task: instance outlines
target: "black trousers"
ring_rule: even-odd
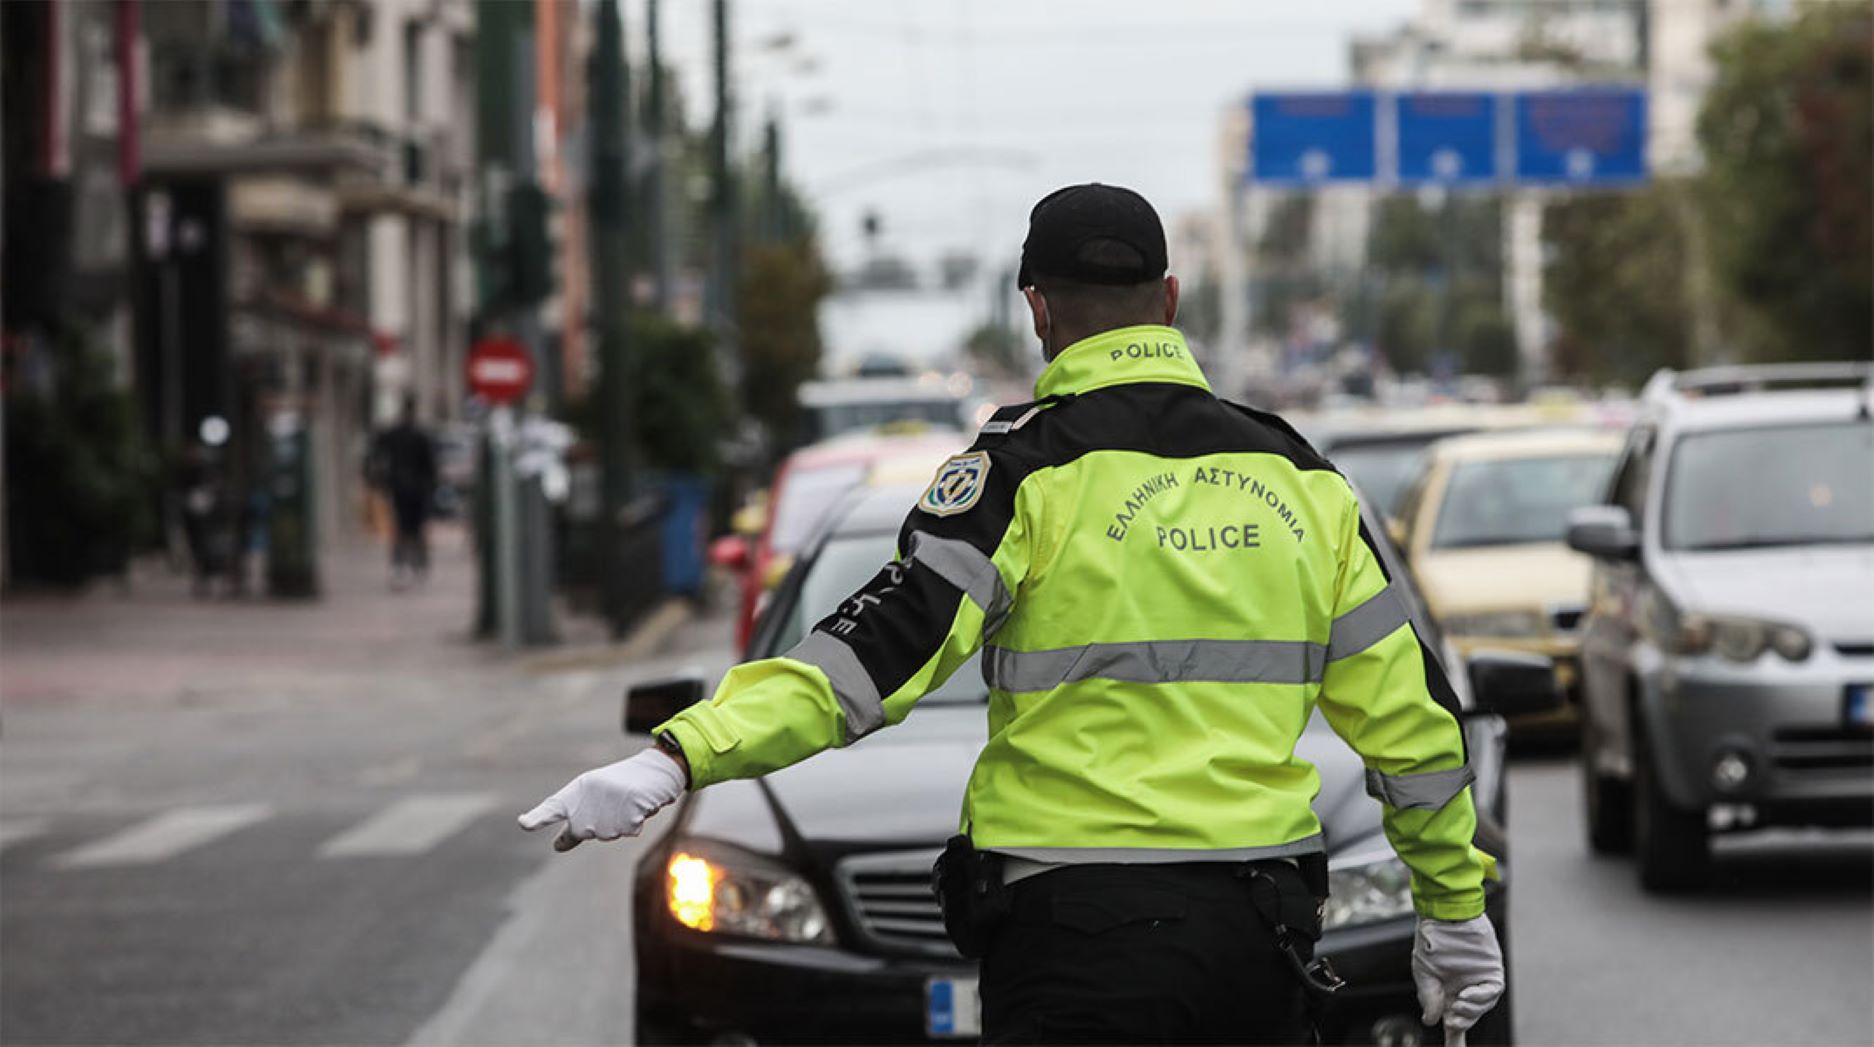
[[[393,568],[404,566],[418,573],[426,573],[428,566],[428,551],[424,530],[429,510],[430,494],[425,490],[393,489],[391,498],[396,524],[396,533],[391,549],[391,563]]]
[[[990,942],[980,967],[984,1044],[1062,1043],[1229,1043],[1284,1044],[1313,1043],[1313,1032],[1298,979],[1276,947],[1272,927],[1252,903],[1246,865],[1217,862],[1164,865],[1088,865],[1052,870],[1013,884],[1010,916]],[[1286,862],[1258,863],[1287,892],[1307,893],[1299,872]]]

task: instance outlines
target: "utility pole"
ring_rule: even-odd
[[[763,188],[764,232],[768,243],[779,243],[786,237],[784,209],[781,194],[781,133],[778,115],[771,109],[765,120],[763,146],[764,180]]]
[[[483,0],[477,5],[476,59],[478,170],[480,176],[478,234],[478,333],[509,332],[527,348],[550,403],[556,396],[561,369],[545,350],[538,311],[553,279],[547,203],[538,179],[535,98],[539,63],[535,49],[534,4]],[[492,505],[481,550],[482,577],[478,632],[497,635],[506,647],[550,642],[553,638],[550,599],[553,559],[549,510],[538,479],[518,476],[514,457],[527,430],[514,406],[494,407],[487,433],[484,479]]]
[[[730,69],[729,0],[714,0],[714,72],[716,108],[712,140],[713,217],[715,246],[709,322],[716,333],[724,367],[723,375],[732,387],[739,386],[741,373],[736,318],[736,301],[740,270],[737,229],[737,197],[730,157],[733,110]]]
[[[593,293],[600,372],[598,388],[602,429],[600,555],[602,605],[616,637],[624,627],[626,565],[621,558],[624,546],[623,520],[630,499],[631,401],[629,341],[630,316],[628,243],[629,83],[624,48],[624,27],[617,0],[599,0],[596,41],[588,70],[590,120],[592,124],[590,201]]]
[[[647,0],[646,17],[647,81],[646,130],[652,156],[648,174],[643,209],[651,258],[654,306],[660,314],[668,315],[671,307],[672,287],[670,235],[665,221],[669,202],[666,198],[667,170],[667,149],[665,133],[666,103],[664,92],[665,71],[661,61],[660,30],[660,0]]]

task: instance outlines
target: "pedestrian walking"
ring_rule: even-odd
[[[371,460],[371,473],[392,506],[396,526],[390,555],[392,588],[397,588],[426,579],[429,560],[425,529],[434,501],[438,472],[434,444],[430,436],[417,424],[415,396],[405,395],[397,425],[381,432],[374,442]]]
[[[983,645],[990,734],[968,783],[959,827],[936,870],[947,930],[964,955],[980,957],[984,1042],[1309,1042],[1312,1009],[1337,981],[1313,956],[1328,881],[1320,825],[1310,806],[1320,780],[1293,749],[1314,709],[1363,757],[1390,841],[1410,870],[1419,922],[1412,967],[1426,1018],[1456,1039],[1494,1005],[1504,986],[1503,959],[1483,901],[1495,860],[1473,847],[1475,812],[1456,698],[1376,556],[1349,484],[1279,417],[1217,399],[1174,320],[1179,296],[1158,214],[1131,190],[1087,184],[1058,190],[1033,208],[1018,278],[1047,362],[1033,402],[997,411],[968,451],[947,461],[903,524],[898,558],[781,657],[735,667],[714,696],[658,727],[655,748],[580,776],[519,819],[527,830],[562,823],[555,848],[637,834],[649,816],[688,789],[768,773],[900,721]]]

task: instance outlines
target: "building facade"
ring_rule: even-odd
[[[327,0],[287,5],[260,0],[171,0],[144,8],[152,94],[145,127],[139,377],[155,436],[167,446],[186,446],[204,417],[222,417],[230,424],[229,483],[272,519],[275,542],[309,549],[360,530],[364,519],[360,466],[373,429],[388,420],[408,394],[425,422],[460,415],[467,308],[462,243],[472,153],[472,7],[467,0]]]

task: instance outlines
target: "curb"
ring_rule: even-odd
[[[652,655],[660,650],[677,630],[695,618],[695,612],[689,600],[670,599],[663,602],[622,640],[557,650],[528,658],[522,665],[523,671],[533,675],[548,675],[565,672],[613,668]]]

